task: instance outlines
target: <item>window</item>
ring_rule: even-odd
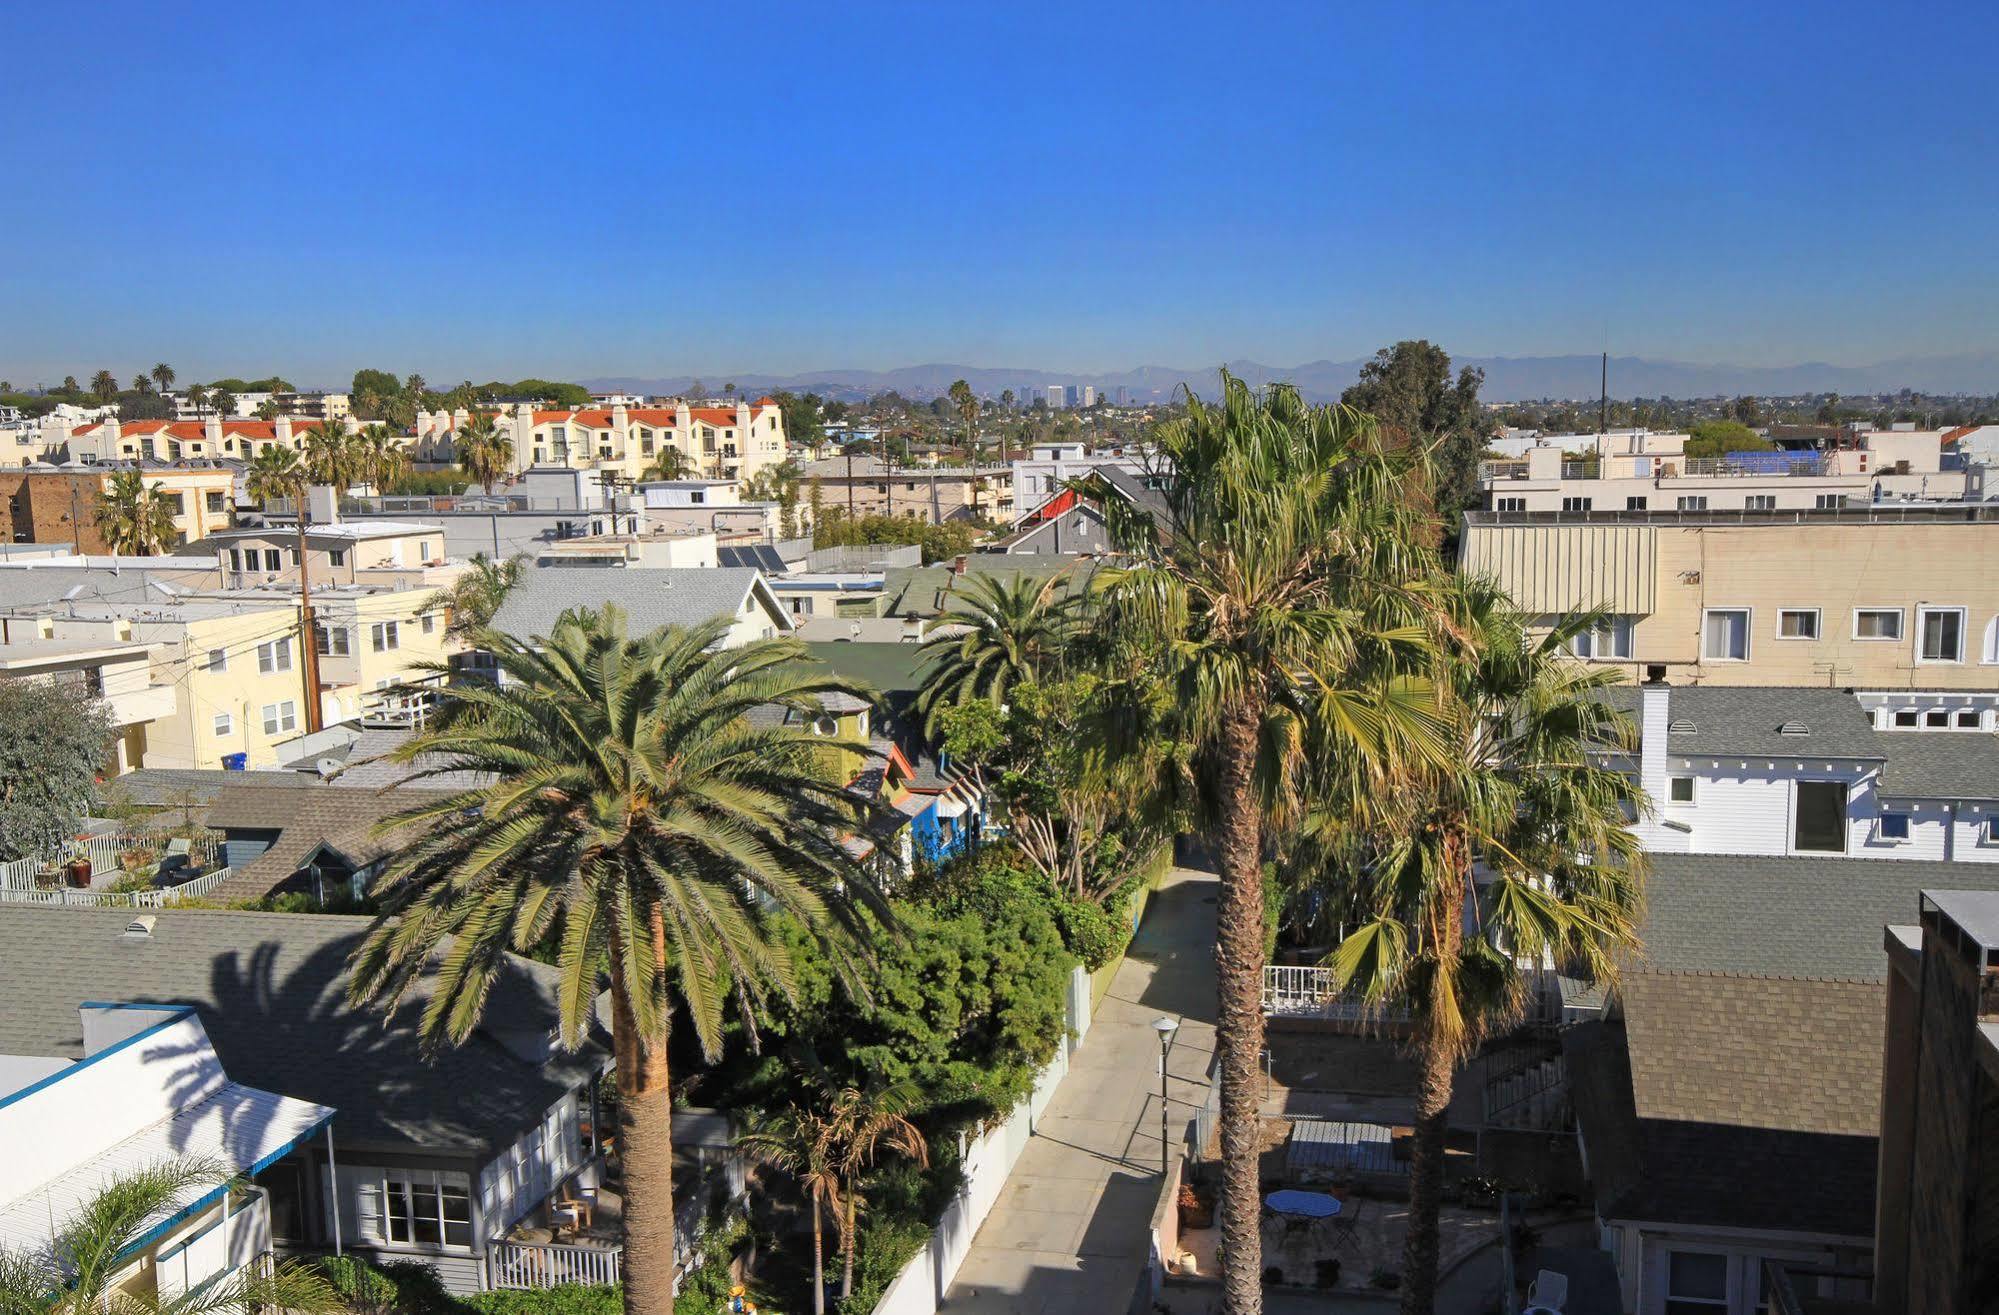
[[[265,674],[270,674],[292,670],[292,658],[290,640],[286,637],[257,645],[259,672]]]
[[[387,1172],[379,1182],[364,1182],[361,1189],[366,1216],[371,1195],[380,1201],[379,1213],[364,1219],[364,1226],[371,1224],[382,1239],[392,1244],[426,1247],[470,1247],[471,1239],[469,1182],[463,1175],[437,1171],[395,1170]]]
[[[274,572],[282,569],[282,557],[280,551],[274,548],[267,548],[264,553],[266,570]],[[255,553],[254,548],[250,552]]]
[[[1800,852],[1845,853],[1847,786],[1841,781],[1798,781],[1796,785],[1793,849]]]
[[[262,705],[261,716],[263,730],[266,735],[276,735],[282,733],[290,733],[296,729],[296,701],[287,700],[282,702]]]
[[[212,673],[222,673],[227,671],[227,649],[217,648],[208,650],[206,661],[206,670]]]
[[[339,567],[346,565],[346,549],[329,549],[329,562],[331,566]]]
[[[1708,499],[1706,495],[1682,495],[1677,498],[1677,509],[1683,511],[1708,510]]]
[[[1857,640],[1880,641],[1894,641],[1903,638],[1903,611],[1898,609],[1857,609],[1854,615],[1853,637]]]
[[[1705,612],[1703,656],[1707,660],[1730,661],[1747,661],[1749,654],[1749,627],[1751,614],[1748,609],[1711,609]]]
[[[1629,616],[1612,616],[1600,619],[1592,628],[1578,632],[1570,641],[1570,651],[1575,657],[1602,659],[1622,659],[1631,657],[1633,621]]]
[[[1965,611],[1961,608],[1936,608],[1918,607],[1919,638],[1918,657],[1919,662],[1957,663],[1963,660],[1963,638]]]
[[[1729,1308],[1727,1293],[1729,1258],[1723,1253],[1669,1252],[1667,1274],[1666,1315],[1725,1315]]]
[[[1690,776],[1674,776],[1669,779],[1669,802],[1679,804],[1694,804],[1694,778]]]
[[[436,625],[436,613],[423,613],[420,618],[421,632],[427,635],[435,633]]]
[[[1986,817],[1978,827],[1979,843],[1988,845],[1999,844],[1999,814]]]
[[[1841,509],[1845,504],[1846,500],[1845,495],[1834,493],[1822,493],[1817,495],[1815,504],[1817,508],[1822,510]]]
[[[205,495],[205,506],[207,511],[211,513],[219,513],[225,511],[224,494],[220,491],[208,491]]]
[[[1580,497],[1563,497],[1561,510],[1566,511],[1573,511],[1586,512],[1592,510],[1593,502],[1592,497],[1582,496]]]
[[[1816,609],[1785,609],[1779,611],[1777,637],[1781,639],[1817,640],[1820,636],[1820,612]]]
[[[1975,709],[1964,709],[1957,712],[1955,722],[1956,729],[1977,730],[1981,728],[1981,713]]]
[[[383,652],[399,649],[399,623],[394,621],[374,623],[371,628],[371,645],[374,652]]]
[[[226,737],[232,734],[233,728],[233,719],[230,713],[215,713],[212,723],[213,734],[218,737]]]
[[[1526,508],[1526,498],[1518,496],[1494,497],[1494,510],[1502,512],[1524,512]]]
[[[1893,726],[1898,729],[1916,729],[1919,724],[1919,713],[1914,710],[1897,710],[1893,716]]]
[[[1744,510],[1761,511],[1775,510],[1776,500],[1773,494],[1752,494],[1745,496]]]
[[[1882,813],[1878,825],[1878,839],[1890,843],[1905,843],[1909,840],[1910,828],[1910,818],[1907,813]]]
[[[315,627],[317,643],[317,650],[321,655],[332,656],[348,656],[351,652],[351,631],[345,627],[330,627],[316,622]]]
[[[1948,711],[1943,709],[1932,709],[1925,713],[1924,724],[1926,728],[1935,729],[1947,729],[1950,724],[1950,715]]]
[[[1648,509],[1648,495],[1633,495],[1626,498],[1626,511],[1642,511]]]

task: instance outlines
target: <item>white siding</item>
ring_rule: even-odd
[[[542,1202],[562,1179],[583,1165],[580,1123],[579,1099],[573,1092],[548,1110],[537,1127],[529,1131],[482,1168],[477,1178],[476,1192],[488,1233],[497,1237]]]
[[[1999,863],[1999,844],[1981,843],[1985,815],[1978,805],[1952,805],[1942,800],[1896,800],[1894,809],[1883,810],[1877,788],[1878,772],[1853,763],[1761,759],[1751,760],[1673,759],[1668,774],[1694,777],[1695,800],[1692,804],[1671,802],[1668,790],[1658,790],[1660,819],[1687,827],[1684,853],[1784,856],[1792,854],[1796,781],[1839,779],[1847,784],[1847,856],[1855,858]],[[1882,811],[1905,813],[1910,817],[1907,840],[1891,841],[1880,833]],[[1668,832],[1666,843],[1649,845],[1656,852],[1679,851]]]

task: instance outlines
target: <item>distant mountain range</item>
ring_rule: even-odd
[[[1999,393],[1999,353],[1972,353],[1946,356],[1910,357],[1858,367],[1815,362],[1775,367],[1750,367],[1615,357],[1610,361],[1610,393],[1619,400],[1640,397],[1779,396],[1828,392],[1863,395],[1910,389],[1928,394]],[[701,378],[711,392],[728,380],[750,394],[779,388],[856,401],[889,388],[919,400],[944,394],[954,380],[964,378],[981,396],[994,397],[1009,387],[1024,401],[1051,385],[1094,385],[1100,394],[1114,396],[1120,387],[1132,401],[1170,398],[1183,384],[1206,396],[1216,389],[1215,370],[1144,366],[1125,371],[1095,374],[930,363],[887,370],[829,369],[785,375],[753,374]],[[1600,362],[1597,356],[1567,355],[1535,357],[1462,357],[1454,363],[1482,368],[1487,379],[1480,395],[1487,400],[1590,399],[1598,396]],[[1274,367],[1251,361],[1230,361],[1228,368],[1253,385],[1288,380],[1313,400],[1334,400],[1355,379],[1363,362],[1321,360],[1290,367]],[[593,390],[673,394],[687,389],[696,379],[685,375],[661,378],[605,377],[578,381]]]

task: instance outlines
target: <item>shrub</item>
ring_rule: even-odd
[[[721,1223],[701,1240],[702,1264],[684,1275],[674,1302],[674,1315],[711,1315],[725,1308],[725,1301],[734,1283],[732,1264],[735,1253],[749,1235],[749,1224],[738,1214]],[[587,1315],[580,1308],[574,1315]]]
[[[358,1256],[322,1257],[313,1263],[350,1310],[360,1315],[458,1315],[468,1308],[446,1291],[433,1266],[419,1261],[398,1261],[378,1266]]]
[[[1081,959],[1086,969],[1093,972],[1116,957],[1129,939],[1129,930],[1123,920],[1092,900],[1063,899],[1055,907],[1056,918],[1066,948]]]
[[[623,1300],[621,1287],[563,1284],[548,1289],[536,1290],[495,1291],[477,1294],[465,1299],[462,1304],[480,1315],[623,1315]],[[712,1311],[720,1308],[719,1302],[706,1308]]]
[[[873,1310],[882,1295],[909,1262],[927,1243],[932,1231],[930,1225],[918,1220],[906,1218],[883,1218],[864,1224],[859,1231],[853,1291],[849,1297],[836,1303],[838,1315],[862,1315]]]

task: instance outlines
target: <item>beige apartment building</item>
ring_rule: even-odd
[[[444,587],[466,568],[448,558],[444,530],[440,525],[395,521],[345,521],[309,524],[306,534],[307,567],[316,590],[325,584]],[[298,533],[294,526],[272,525],[212,535],[201,550],[218,555],[228,584],[235,587],[255,587],[281,582],[297,583]]]
[[[148,728],[155,722],[171,718],[177,706],[177,691],[171,683],[156,681],[151,648],[145,643],[109,641],[87,638],[41,638],[41,625],[32,622],[18,639],[0,617],[0,678],[41,680],[81,690],[100,702],[112,726],[112,740],[105,757],[105,774],[119,775],[145,764],[148,745]]]
[[[786,440],[781,409],[773,398],[725,406],[631,407],[623,404],[582,410],[547,410],[523,404],[493,412],[498,429],[512,442],[515,475],[535,466],[605,471],[630,482],[642,478],[666,448],[676,449],[687,459],[692,474],[706,479],[747,480],[786,459]],[[462,409],[452,412],[418,412],[412,455],[419,466],[438,467],[454,465],[453,438],[471,420],[472,413]]]
[[[90,463],[138,460],[163,463],[208,459],[248,461],[272,446],[300,450],[307,434],[326,422],[318,420],[298,420],[282,415],[273,420],[225,419],[212,415],[200,421],[153,420],[122,422],[115,417],[78,426],[55,435],[71,460]],[[351,422],[339,418],[343,430],[352,430]]]
[[[810,463],[802,469],[800,502],[809,508],[816,493],[819,514],[849,515],[855,518],[878,515],[912,518],[937,524],[963,520],[1007,522],[1014,511],[1014,473],[1010,466],[968,467],[886,466],[875,458],[854,456]]]
[[[1978,473],[1952,452],[1946,456],[1940,431],[1882,431],[1860,434],[1857,446],[1815,451],[1752,453],[1735,458],[1685,456],[1686,434],[1636,430],[1593,435],[1551,436],[1518,459],[1486,461],[1479,478],[1487,510],[1504,513],[1643,511],[1787,511],[1913,501],[1955,501],[1981,494]]]
[[[0,496],[6,497],[11,542],[68,545],[87,554],[108,551],[97,526],[96,515],[113,472],[95,468],[0,470]],[[159,490],[170,506],[176,539],[181,544],[196,543],[232,525],[235,507],[235,474],[229,469],[205,465],[190,467],[144,462],[137,466],[145,486]]]
[[[1866,690],[1968,690],[1999,686],[1999,505],[1916,505],[1763,513],[1635,512],[1549,513],[1528,517],[1489,512],[1466,513],[1459,569],[1491,577],[1508,591],[1521,609],[1545,619],[1602,609],[1609,619],[1571,645],[1580,660],[1620,667],[1636,681],[1650,664],[1664,665],[1672,682],[1747,685],[1828,685]]]

